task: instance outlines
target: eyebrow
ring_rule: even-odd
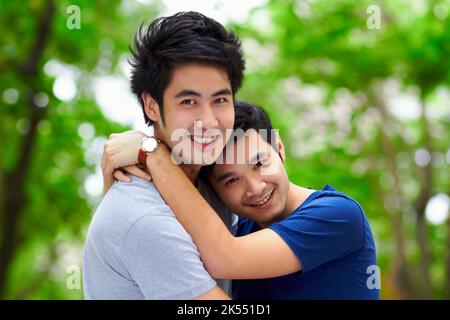
[[[259,152],[251,159],[250,164],[253,164],[257,162],[257,160],[261,159],[262,158],[268,154],[265,152]]]
[[[255,161],[267,155],[267,153],[263,151],[262,152],[258,152],[252,159],[250,162],[250,164],[255,163],[257,162]],[[234,175],[234,173],[232,172],[227,172],[220,176],[216,179],[219,182],[221,182]]]
[[[201,94],[195,91],[191,90],[184,89],[177,93],[175,96],[177,98],[188,96],[201,96]]]
[[[214,97],[222,95],[232,95],[232,93],[230,89],[226,88],[221,90],[220,90],[213,94],[212,96]]]
[[[219,182],[221,182],[234,175],[233,174],[232,172],[228,172],[218,177],[217,180]]]
[[[200,93],[193,90],[185,89],[183,89],[175,95],[175,98],[179,98],[188,96],[192,96],[201,97],[201,95]],[[231,95],[232,93],[230,89],[226,88],[224,88],[212,94],[212,97],[214,97],[222,95]]]

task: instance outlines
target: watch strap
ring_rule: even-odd
[[[143,166],[146,166],[146,160],[148,155],[149,154],[141,149],[139,149],[138,158],[138,163]]]

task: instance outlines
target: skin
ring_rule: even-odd
[[[228,230],[209,205],[201,197],[195,197],[196,190],[184,183],[179,186],[184,191],[175,195],[168,189],[169,180],[181,178],[180,170],[176,170],[175,166],[164,165],[164,171],[174,173],[171,177],[161,175],[163,161],[157,161],[156,156],[147,162],[156,185],[180,221],[193,238],[198,247],[206,268],[214,276],[219,278],[246,279],[268,278],[285,275],[302,270],[301,263],[293,252],[279,235],[266,227],[272,223],[283,219],[295,210],[313,191],[290,183],[284,165],[284,149],[281,139],[277,137],[275,151],[255,130],[251,129],[246,132],[250,143],[244,143],[245,139],[241,138],[235,145],[236,150],[245,150],[245,164],[221,164],[214,167],[210,179],[217,193],[224,203],[237,213],[257,222],[264,229],[242,237],[234,237]],[[268,206],[263,208],[252,206],[273,190],[273,194]],[[252,161],[257,153],[262,156],[256,161]],[[228,178],[219,181],[224,175]],[[250,145],[257,147],[250,150]],[[269,168],[273,169],[267,174]]]
[[[175,131],[179,132],[184,131],[194,135],[209,135],[213,132],[221,133],[222,137],[226,137],[226,129],[232,128],[234,123],[234,113],[232,91],[227,74],[224,70],[208,65],[195,63],[182,66],[176,69],[169,85],[163,94],[164,108],[164,124],[162,120],[159,106],[148,93],[143,94],[146,112],[150,119],[155,122],[155,133],[171,150],[181,143],[187,144],[192,149],[201,150],[201,146],[194,142],[187,136],[183,136],[181,141],[173,141],[172,135]],[[189,172],[190,177],[195,179],[203,163],[196,165],[186,165],[185,169]],[[218,139],[215,144],[219,150],[223,149],[226,139]],[[188,155],[182,155],[183,160],[187,163],[192,162]],[[201,121],[202,127],[198,127]],[[212,159],[211,163],[216,159]]]
[[[162,117],[158,103],[147,93],[141,94],[144,102],[144,110],[148,117],[154,121],[155,136],[162,140],[169,148],[173,148],[179,143],[185,143],[201,152],[205,146],[192,141],[189,135],[184,135],[180,141],[171,141],[172,133],[176,130],[182,130],[190,134],[198,134],[198,123],[201,122],[200,135],[207,135],[209,131],[219,132],[225,137],[226,129],[232,129],[234,122],[234,115],[233,98],[230,81],[225,70],[216,66],[198,63],[190,63],[178,67],[174,69],[171,80],[163,95],[164,119]],[[122,172],[116,169],[124,168],[140,176],[150,180],[150,176],[136,167],[138,152],[141,140],[145,135],[137,130],[124,133],[111,135],[104,148],[102,163],[102,169],[104,181],[104,192],[107,192],[114,182],[114,177],[124,177]],[[203,163],[198,164],[184,164],[177,168],[190,185],[196,178]],[[196,299],[230,299],[218,286]],[[226,138],[216,139],[213,143],[215,149],[222,150],[225,144]],[[183,159],[188,158],[188,154],[182,154]]]
[[[171,81],[163,95],[164,113],[164,121],[163,121],[158,103],[147,93],[143,93],[144,109],[148,117],[154,121],[154,128],[155,136],[162,140],[171,149],[182,143],[191,145],[191,149],[197,148],[197,152],[201,146],[191,141],[189,137],[183,137],[181,141],[172,141],[171,137],[173,132],[177,130],[193,133],[209,134],[211,131],[220,133],[223,138],[215,140],[214,149],[222,150],[227,139],[226,129],[233,129],[234,119],[233,97],[230,84],[226,71],[218,67],[197,63],[191,63],[180,66],[174,70]],[[150,176],[132,166],[136,164],[141,140],[145,135],[138,131],[129,131],[125,133],[112,134],[105,144],[102,162],[102,167],[104,182],[104,194],[111,187],[115,180],[114,176],[125,181],[130,181],[117,168],[121,168],[145,179],[150,180]],[[216,159],[212,158],[209,163],[182,165],[183,169],[191,180],[195,180],[202,165],[211,163]],[[211,152],[203,152],[205,159]],[[198,128],[200,120],[202,125],[202,129]],[[188,159],[188,155],[184,155],[183,159]],[[197,133],[195,128],[196,123]]]
[[[242,216],[258,222],[262,228],[274,222],[281,220],[293,211],[292,205],[287,209],[287,203],[290,186],[287,174],[283,167],[283,163],[285,159],[284,152],[284,148],[278,136],[276,136],[277,153],[254,129],[250,129],[245,133],[246,137],[238,140],[233,146],[233,150],[227,147],[224,151],[224,159],[231,150],[236,155],[240,152],[245,155],[245,160],[246,164],[237,165],[237,159],[231,163],[217,164],[214,166],[209,178],[211,183],[217,194],[230,209]],[[254,204],[270,194],[272,194],[271,207],[262,209]],[[273,174],[264,174],[263,170],[268,170],[273,169]],[[284,169],[279,170],[280,167]]]
[[[241,214],[258,222],[263,229],[257,232],[241,237],[233,237],[216,213],[202,197],[180,168],[171,161],[169,150],[163,145],[147,158],[147,167],[159,191],[184,227],[192,237],[198,248],[206,268],[214,277],[228,279],[252,279],[276,277],[302,270],[301,263],[281,237],[273,231],[264,227],[272,223],[283,219],[299,206],[313,191],[290,183],[283,164],[284,158],[284,148],[281,140],[277,138],[276,151],[262,139],[258,133],[252,129],[247,132],[253,143],[245,144],[242,139],[237,141],[236,148],[243,147],[245,151],[245,164],[230,164],[216,165],[210,177],[217,193],[228,206]],[[269,207],[262,209],[250,205],[265,197],[270,190],[275,190]],[[256,153],[265,154],[257,163],[251,161]],[[277,169],[268,174],[262,170],[267,169],[272,165]],[[173,181],[177,181],[177,193],[173,192]],[[223,175],[227,176],[227,180],[217,181]],[[248,146],[257,144],[257,148],[250,150]],[[228,182],[234,178],[233,184]]]

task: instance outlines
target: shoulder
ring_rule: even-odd
[[[270,228],[283,238],[299,257],[305,270],[310,270],[326,262],[334,260],[364,248],[366,236],[365,219],[361,208],[353,199],[346,195],[335,190],[325,189],[316,192],[288,217],[271,225]]]
[[[124,238],[131,228],[140,227],[143,223],[148,228],[155,229],[176,218],[171,210],[162,198],[153,183],[144,180],[133,176],[131,183],[116,182],[103,198],[93,216],[89,229],[88,236],[96,238],[112,238],[111,241],[118,242],[120,238]]]
[[[325,236],[331,239],[339,239],[353,242],[359,244],[363,244],[365,237],[365,219],[363,211],[357,202],[350,197],[342,193],[335,190],[320,190],[313,194],[309,201],[303,204],[288,217],[277,223],[273,224],[271,228],[282,232],[286,232],[293,235],[311,235],[312,233],[320,235],[322,240]]]
[[[345,194],[335,190],[318,190],[312,200],[305,205],[299,208],[296,213],[300,215],[320,217],[326,220],[329,219],[337,219],[344,221],[351,222],[355,224],[363,224],[364,214],[362,208],[354,199]]]
[[[164,201],[153,183],[137,177],[129,175],[131,182],[116,182],[106,194],[103,200],[105,202],[116,204],[124,200],[127,200],[127,202],[133,201],[142,204],[161,205],[161,204],[165,205],[165,201]]]

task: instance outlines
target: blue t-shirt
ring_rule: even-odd
[[[373,273],[376,263],[376,251],[371,229],[362,209],[356,201],[328,185],[322,189],[311,194],[292,214],[281,221],[272,224],[269,228],[281,236],[298,258],[302,265],[302,271],[279,277],[254,280],[234,280],[232,285],[233,299],[268,299],[272,300],[307,299],[379,299],[379,286],[372,283]],[[247,235],[260,229],[256,222],[245,218],[240,218],[237,232],[237,236]]]

